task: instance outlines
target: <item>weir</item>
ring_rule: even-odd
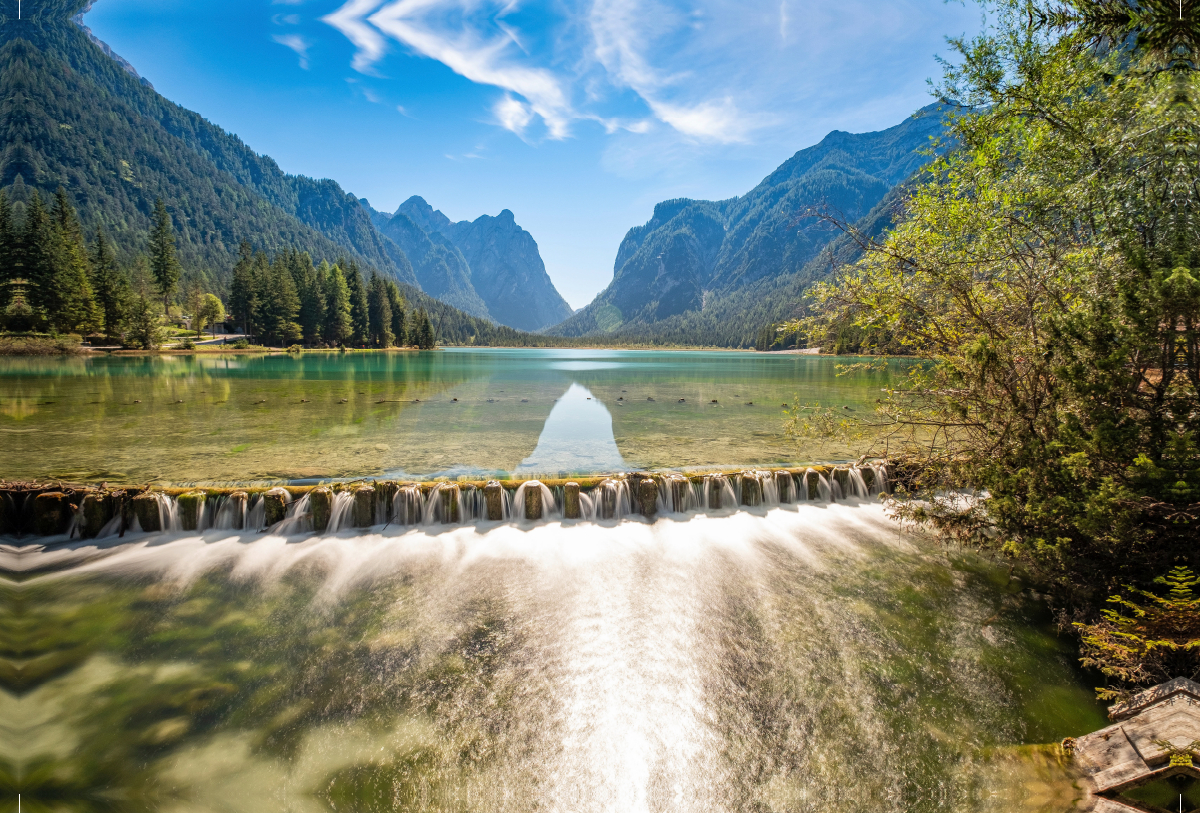
[[[663,515],[770,507],[797,502],[834,502],[871,499],[891,492],[888,462],[877,461],[856,465],[692,474],[668,473],[632,473],[567,480],[528,480],[520,483],[449,481],[406,483],[388,480],[305,486],[279,486],[263,489],[101,487],[0,483],[0,535],[99,539],[139,532],[241,530],[290,534],[334,533],[353,527],[455,525],[480,522],[607,521],[639,516],[652,521]]]

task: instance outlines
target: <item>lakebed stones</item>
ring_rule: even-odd
[[[73,510],[68,494],[61,492],[47,492],[37,495],[34,499],[34,505],[33,509],[35,530],[39,536],[52,536],[67,532]]]
[[[290,501],[291,495],[287,490],[281,487],[269,489],[263,496],[265,515],[265,523],[268,528],[272,527],[283,521],[286,517],[287,506]]]
[[[328,528],[331,520],[333,500],[333,490],[327,487],[319,487],[312,490],[309,494],[309,508],[314,531],[318,533],[324,533]]]
[[[153,492],[147,491],[136,496],[130,501],[132,512],[141,530],[145,532],[157,532],[163,530],[159,499],[158,495]]]
[[[569,482],[564,485],[564,519],[582,519],[582,514],[580,488],[579,484],[575,482]]]

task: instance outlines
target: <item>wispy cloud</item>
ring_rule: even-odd
[[[309,66],[308,52],[311,45],[305,38],[297,34],[283,34],[275,35],[272,39],[277,43],[283,45],[296,53],[299,59],[299,64],[302,69],[308,70]]]
[[[905,37],[929,27],[929,0],[849,0],[833,5],[812,0],[555,0],[526,9],[522,0],[349,0],[323,19],[355,44],[354,69],[373,74],[392,46],[439,62],[475,84],[498,89],[489,106],[492,122],[525,138],[566,139],[579,122],[598,122],[609,134],[667,132],[682,142],[719,146],[757,143],[763,133],[795,121],[795,115],[781,112],[810,98],[852,93],[856,88],[823,85],[821,76],[846,75],[847,64],[863,58],[854,43],[890,41],[895,55],[904,53]],[[877,67],[858,71],[867,83],[878,82]],[[872,53],[875,62],[890,58],[888,53]]]

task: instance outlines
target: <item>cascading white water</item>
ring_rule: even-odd
[[[326,532],[330,534],[353,527],[353,520],[352,516],[354,501],[353,494],[347,491],[334,492],[331,503],[330,516]]]
[[[761,511],[695,513],[663,522],[509,525],[437,529],[392,527],[290,540],[257,533],[164,534],[101,547],[82,542],[20,559],[49,614],[30,619],[59,634],[52,612],[98,620],[80,668],[17,698],[33,730],[17,728],[16,759],[83,776],[97,752],[114,768],[103,781],[169,790],[195,813],[315,810],[314,798],[334,809],[519,812],[535,809],[613,813],[868,810],[884,813],[1026,813],[1072,809],[1072,777],[1023,756],[1018,746],[1058,740],[1088,725],[1090,690],[1046,631],[1029,623],[1034,598],[999,590],[995,565],[945,554],[892,524],[881,505],[796,505]],[[349,510],[354,498],[345,491],[334,500]],[[59,748],[66,736],[88,748]],[[286,734],[289,748],[266,747]]]
[[[247,501],[241,500],[235,500],[228,497],[221,497],[216,509],[212,527],[219,530],[229,530],[245,528],[247,520]]]
[[[182,525],[178,505],[175,499],[160,493],[155,493],[158,509],[160,528],[165,532],[177,531],[182,530]]]
[[[255,495],[251,500],[249,505],[246,510],[244,527],[248,530],[260,530],[265,528],[266,522],[265,503],[261,495]]]
[[[560,516],[553,492],[549,488],[539,481],[534,480],[522,483],[516,490],[513,496],[512,503],[513,514],[519,521],[524,520],[526,496],[530,489],[538,489],[542,499],[542,519],[551,519]]]

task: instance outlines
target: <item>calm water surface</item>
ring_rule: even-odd
[[[905,363],[893,362],[889,371],[836,375],[841,360],[806,356],[724,352],[663,352],[576,350],[449,349],[422,353],[53,358],[0,358],[0,440],[6,448],[0,477],[83,481],[209,483],[337,477],[588,473],[650,468],[731,467],[854,459],[866,449],[835,442],[798,443],[784,436],[783,403],[814,404],[865,413]]]

